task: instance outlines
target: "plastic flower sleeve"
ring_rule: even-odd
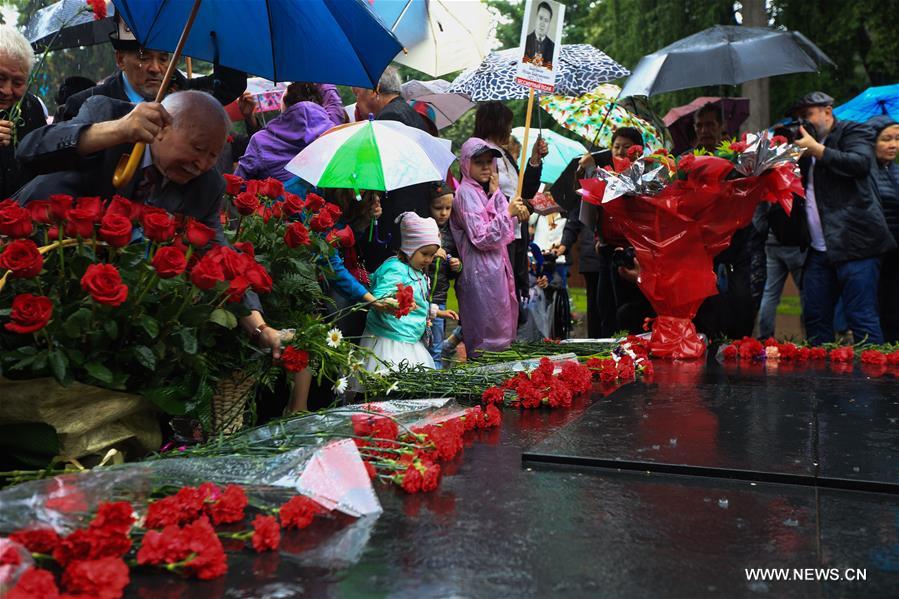
[[[34,560],[28,550],[22,545],[4,537],[0,537],[0,555],[4,558],[0,564],[0,596],[5,597],[7,592],[14,587],[20,577],[23,573],[34,565]],[[8,552],[11,552],[16,556],[12,559]]]

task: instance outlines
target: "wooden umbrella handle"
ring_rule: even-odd
[[[178,43],[165,73],[164,78],[155,98],[155,102],[160,102],[164,97],[178,63],[183,49],[201,4],[201,0],[194,0],[191,12],[180,37]],[[135,144],[131,153],[123,155],[120,159],[113,176],[113,185],[117,188],[123,187],[129,183],[141,161],[146,144],[140,142]]]

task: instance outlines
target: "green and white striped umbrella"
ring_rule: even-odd
[[[447,146],[446,140],[436,138],[423,131],[395,121],[380,121],[368,120],[339,126],[331,129],[305,148],[286,165],[285,169],[317,187],[389,191],[425,182],[444,180],[455,157]]]

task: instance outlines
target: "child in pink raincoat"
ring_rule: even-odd
[[[519,218],[527,218],[527,211],[519,197],[509,202],[500,190],[494,160],[502,155],[484,140],[472,137],[463,144],[460,155],[461,182],[454,198],[450,226],[462,262],[465,266],[456,282],[456,289],[467,351],[471,353],[480,350],[496,351],[508,348],[517,335],[518,306],[512,269],[506,247],[514,238]]]

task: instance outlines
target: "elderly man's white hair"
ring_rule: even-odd
[[[35,56],[32,47],[24,36],[16,29],[9,25],[2,25],[0,28],[0,58],[11,58],[20,62],[25,68],[25,73],[30,73],[35,60]]]
[[[382,94],[400,94],[402,82],[398,71],[394,66],[390,66],[382,73],[378,83],[378,92]]]
[[[208,93],[195,90],[188,90],[171,93],[163,99],[162,104],[172,117],[174,127],[178,128],[188,125],[206,127],[221,125],[226,133],[231,128],[231,121],[220,102]]]

